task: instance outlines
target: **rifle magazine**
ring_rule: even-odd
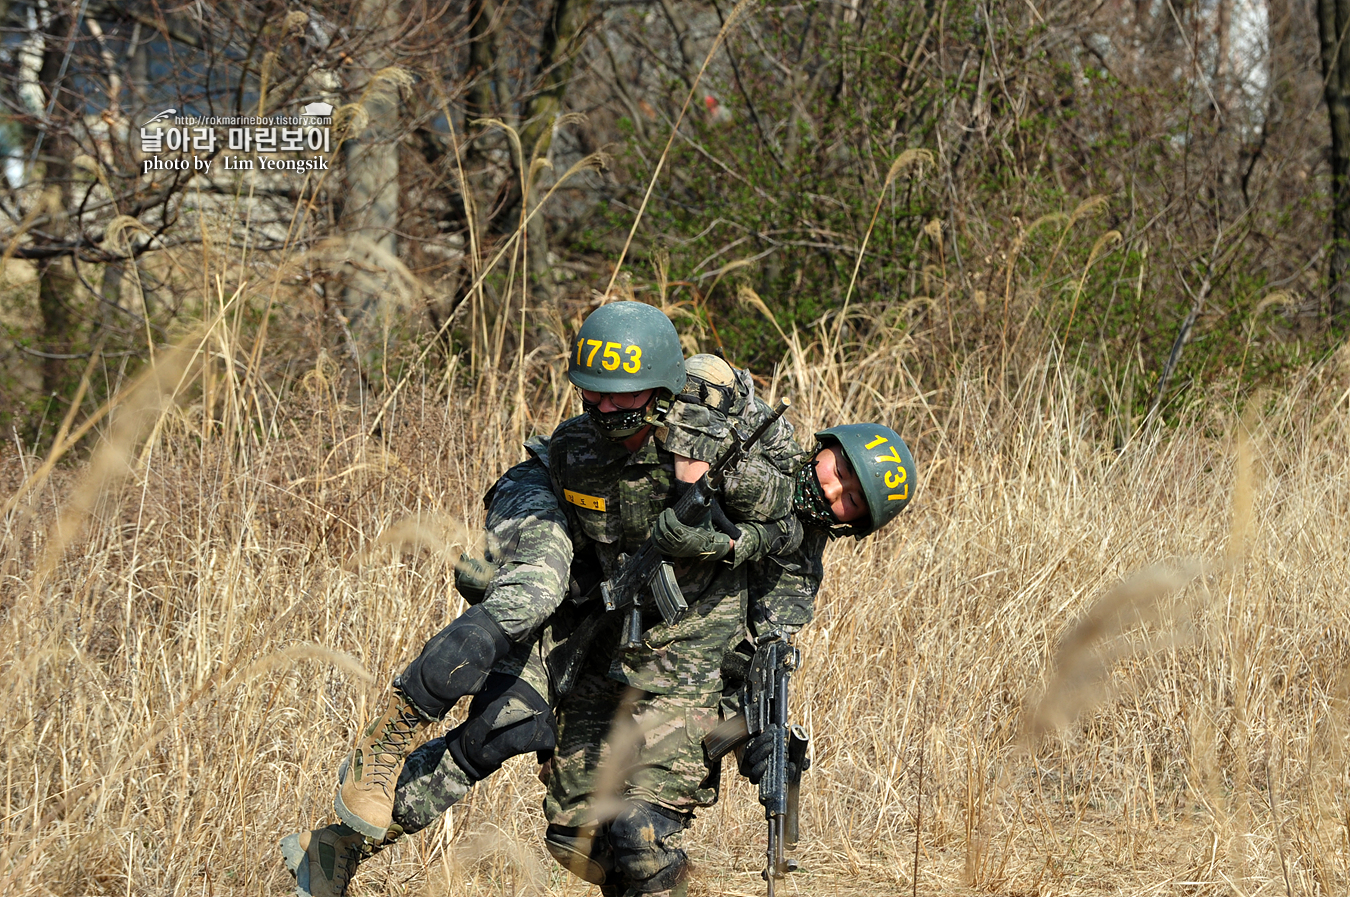
[[[681,620],[688,606],[675,576],[674,569],[670,563],[662,561],[651,581],[651,590],[663,620],[668,625],[675,625]]]
[[[709,760],[715,763],[727,754],[745,744],[750,737],[745,714],[738,714],[722,722],[704,737],[703,742],[704,748]]]

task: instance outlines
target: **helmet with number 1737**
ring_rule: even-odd
[[[835,442],[839,444],[858,478],[868,506],[869,516],[844,528],[845,533],[862,537],[875,532],[899,514],[910,502],[917,484],[917,469],[910,450],[898,433],[889,427],[874,423],[858,423],[829,428],[815,433],[816,441],[823,446]]]

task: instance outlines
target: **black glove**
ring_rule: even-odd
[[[723,681],[724,693],[733,693],[739,690],[743,684],[752,664],[755,647],[747,640],[742,640],[738,645],[723,657],[720,670]]]
[[[739,771],[753,784],[758,785],[768,772],[772,758],[775,737],[786,740],[786,732],[782,727],[770,726],[763,731],[750,739],[743,748],[739,761]]]
[[[673,509],[667,508],[660,516],[653,527],[652,534],[658,549],[665,555],[671,557],[716,560],[726,556],[731,550],[731,539],[726,534],[716,531],[709,522],[692,526],[680,523]]]
[[[741,529],[727,517],[719,501],[713,499],[710,509],[711,522],[717,530],[730,536],[733,541],[739,540],[741,536]]]
[[[775,737],[785,740],[786,775],[785,780],[790,783],[799,780],[803,771],[810,768],[810,760],[806,752],[806,741],[802,739],[794,742],[799,746],[799,759],[794,759],[792,747],[794,743],[788,739],[788,729],[771,725],[758,735],[751,738],[742,749],[739,762],[739,770],[752,784],[759,785],[768,773],[772,757]]]

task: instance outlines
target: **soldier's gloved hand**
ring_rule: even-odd
[[[726,534],[716,531],[709,522],[693,526],[680,523],[673,509],[667,508],[657,520],[652,531],[655,544],[664,555],[671,557],[717,560],[731,552],[731,539]]]
[[[750,739],[743,747],[739,762],[739,771],[753,784],[758,785],[767,773],[772,759],[775,738],[786,739],[786,731],[780,727],[770,726],[763,731]]]
[[[765,555],[765,551],[770,541],[764,527],[759,524],[747,522],[739,525],[740,535],[735,541],[733,549],[733,566],[738,567],[742,564],[758,560]]]
[[[486,590],[496,573],[497,568],[485,560],[462,553],[455,567],[455,587],[469,605],[476,605],[484,599]]]
[[[782,519],[765,524],[750,522],[740,523],[741,537],[735,541],[734,552],[734,565],[739,566],[744,563],[756,561],[770,555],[782,555],[790,553],[800,546],[804,534],[801,525],[795,514]]]

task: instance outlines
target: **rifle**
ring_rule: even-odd
[[[620,644],[621,648],[631,648],[641,643],[642,625],[640,596],[645,589],[650,591],[665,623],[672,626],[681,619],[688,606],[676,579],[672,565],[662,556],[654,541],[654,537],[650,536],[631,556],[620,555],[618,569],[613,578],[601,583],[600,591],[606,610],[629,609]],[[749,450],[787,410],[790,401],[781,399],[770,415],[744,440],[733,426],[731,444],[699,479],[681,495],[674,507],[676,518],[685,525],[697,525],[709,519],[713,502],[729,474],[743,461]]]
[[[761,875],[767,883],[767,897],[774,897],[776,880],[798,869],[797,861],[785,856],[785,848],[795,846],[799,838],[799,802],[801,773],[810,768],[809,736],[801,725],[788,725],[789,679],[800,666],[801,653],[781,630],[775,629],[755,639],[755,652],[740,692],[742,712],[724,722],[705,737],[704,743],[709,759],[716,763],[727,753],[766,731],[772,733],[773,750],[768,768],[759,783],[759,800],[764,807],[768,828],[766,866]]]

